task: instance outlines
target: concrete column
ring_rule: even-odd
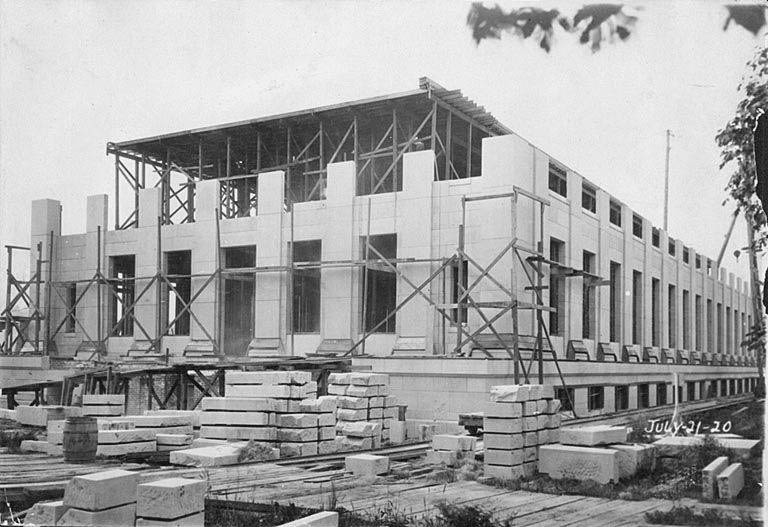
[[[685,282],[682,278],[683,274],[683,268],[682,258],[683,244],[679,239],[675,241],[675,271],[676,269],[675,281],[676,287],[675,292],[676,312],[677,316],[676,320],[677,324],[676,345],[677,349],[684,349],[684,326],[685,326],[683,314],[683,290],[685,286]]]
[[[583,269],[583,257],[584,247],[582,230],[579,228],[584,220],[581,217],[581,195],[583,178],[574,172],[568,171],[568,182],[567,191],[569,198],[568,237],[566,251],[569,256],[569,265],[578,269]],[[565,280],[567,294],[566,299],[566,331],[564,337],[564,343],[566,347],[569,340],[582,339],[583,331],[583,278]]]
[[[623,203],[621,207],[622,213],[623,245],[622,272],[623,277],[622,292],[622,302],[623,307],[622,326],[622,339],[621,346],[627,345],[632,343],[632,336],[633,297],[632,292],[634,264],[634,254],[632,224],[633,216],[632,211]]]
[[[48,199],[41,199],[32,201],[31,210],[31,228],[29,273],[30,277],[36,272],[37,260],[48,260],[50,252],[50,234],[53,233],[53,244],[55,249],[61,234],[61,205],[59,201]],[[55,281],[58,273],[57,256],[54,251],[54,262],[42,263],[40,281],[42,286],[38,292],[36,286],[30,286],[28,292],[32,299],[39,297],[39,308],[43,317],[46,313],[46,299],[44,283],[48,281],[51,275]],[[56,315],[64,306],[56,293],[51,292],[51,320],[41,319],[40,332],[40,343],[41,349],[44,344],[45,334],[45,324],[50,324],[51,334],[61,318],[63,311]],[[30,331],[29,336],[30,340],[34,339],[34,333]],[[17,250],[13,257],[18,257],[22,255]],[[42,245],[38,254],[38,243]],[[18,268],[18,261],[14,268]]]
[[[344,260],[355,259],[360,256],[353,230],[354,213],[353,208],[356,181],[355,166],[353,161],[328,164],[328,180],[326,194],[326,209],[328,229],[322,240],[322,260]],[[355,333],[358,302],[353,292],[353,276],[358,272],[356,268],[348,267],[326,267],[321,270],[321,317],[322,335],[324,339],[349,339]]]
[[[284,195],[284,182],[285,176],[283,170],[259,174],[257,186],[259,201],[256,232],[256,238],[259,242],[256,253],[256,267],[284,265],[287,261],[284,254],[285,244],[283,239]],[[282,277],[283,273],[261,273],[256,276],[255,338],[279,338],[282,342],[285,331],[281,323],[284,318],[281,290],[286,286]]]
[[[610,268],[609,235],[610,224],[609,220],[610,200],[609,195],[603,191],[598,189],[596,207],[599,224],[599,233],[598,252],[596,256],[597,274],[606,279],[610,279]],[[596,299],[598,303],[598,315],[597,342],[610,342],[610,286],[605,286],[596,288]]]
[[[135,257],[136,271],[136,276],[142,278],[136,280],[135,287],[137,297],[141,293],[158,270],[158,239],[157,235],[161,212],[161,192],[159,188],[147,188],[139,191],[138,243]],[[149,337],[155,338],[157,330],[157,319],[159,307],[157,301],[157,292],[160,285],[155,281],[138,301],[134,314],[138,324],[134,324],[133,336],[135,341],[146,341],[147,338],[140,329],[139,324],[149,333]]]
[[[106,194],[88,196],[87,201],[85,260],[83,279],[91,279],[100,265],[102,273],[106,275],[108,271],[105,264],[107,260],[104,256],[104,245],[105,235],[108,223],[108,198]],[[98,290],[97,286],[92,286],[85,294],[78,306],[77,317],[92,340],[96,341],[100,338],[104,338],[108,329],[105,327],[108,293],[105,287],[101,287],[101,307],[102,333],[99,337],[98,325]],[[99,227],[101,227],[101,261],[99,264],[99,242],[98,237]],[[78,288],[85,287],[85,284],[80,284]]]
[[[654,383],[649,383],[649,395],[648,399],[649,403],[649,408],[653,408],[657,406],[657,401],[656,384]]]
[[[615,386],[610,385],[604,387],[604,411],[607,413],[615,412],[616,410],[615,390]]]
[[[580,416],[584,416],[589,412],[588,407],[588,388],[584,387],[578,387],[574,389],[574,405],[576,414]]]
[[[403,190],[398,197],[397,204],[398,212],[396,220],[397,240],[398,244],[397,251],[398,258],[411,258],[422,259],[431,257],[432,209],[432,189],[434,178],[434,152],[429,150],[404,154],[403,159]],[[396,315],[397,332],[400,337],[416,337],[425,338],[425,348],[428,355],[433,352],[432,342],[433,338],[432,330],[434,322],[430,305],[422,296],[415,296]],[[399,266],[403,273],[414,285],[418,286],[429,277],[432,266],[429,262]],[[400,302],[413,292],[413,288],[401,279],[398,283],[397,301]],[[426,295],[431,297],[432,283],[422,290]],[[507,224],[508,233],[512,224]]]
[[[661,265],[660,288],[660,331],[661,333],[660,344],[662,348],[670,348],[669,333],[669,299],[668,295],[670,280],[674,283],[674,277],[670,277],[668,246],[669,239],[666,231],[660,229],[660,239]]]
[[[206,282],[209,275],[215,272],[217,266],[216,219],[220,206],[220,183],[216,180],[196,182],[196,209],[195,226],[196,234],[192,251],[191,271],[193,275],[199,274],[207,276],[192,277],[191,292],[193,297]],[[192,309],[205,327],[207,332],[216,339],[219,330],[216,318],[216,307],[218,278],[209,283],[192,304]],[[201,346],[207,349],[214,349],[203,330],[192,318],[191,323],[191,338],[195,346]]]
[[[629,384],[629,393],[628,410],[638,409],[638,386],[635,384]]]

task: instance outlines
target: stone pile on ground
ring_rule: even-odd
[[[254,440],[266,443],[276,443],[277,437],[275,426],[276,416],[276,404],[274,400],[266,398],[226,397],[204,397],[201,403],[203,411],[200,417],[201,428],[200,436],[205,439],[217,439],[237,441],[243,441]]]
[[[82,396],[82,416],[107,417],[113,417],[122,416],[124,413],[125,396],[120,394],[113,394],[91,395],[86,394]]]
[[[317,454],[321,455],[335,453],[339,451],[341,443],[340,438],[337,442],[336,430],[335,426],[336,422],[337,402],[335,396],[321,396],[316,399],[306,399],[300,403],[300,414],[314,416],[317,420]],[[284,449],[281,443],[281,456]],[[280,430],[278,430],[278,436],[280,436]]]
[[[342,450],[354,450],[380,448],[382,441],[389,441],[391,422],[397,419],[398,406],[396,398],[389,395],[389,377],[385,374],[358,372],[350,373],[333,373],[329,375],[328,394],[335,396],[338,407],[336,429],[338,435],[343,436]],[[358,423],[369,423],[375,426],[366,426]]]
[[[560,424],[560,401],[555,399],[553,387],[549,385],[528,384],[518,385],[492,386],[490,393],[490,400],[485,404],[483,423],[484,464],[485,476],[505,480],[518,479],[524,476],[530,476],[536,473],[539,447],[557,441]]]
[[[132,428],[134,429],[98,430],[98,441],[96,455],[106,457],[114,457],[134,453],[145,453],[157,451],[156,437],[157,433],[151,428]]]
[[[475,457],[476,438],[468,435],[452,435],[442,434],[433,436],[432,443],[432,450],[428,451],[426,459],[428,463],[445,465],[451,467],[456,467],[467,461],[474,461]]]
[[[592,480],[600,483],[617,482],[621,479],[632,477],[641,469],[654,470],[656,462],[656,449],[650,444],[627,444],[628,427],[605,425],[561,428],[559,435],[561,443],[544,446],[539,449],[539,472],[547,474],[554,479],[568,478],[582,480]]]
[[[207,489],[207,482],[203,480],[180,478],[169,478],[153,482],[141,484],[137,487],[136,527],[160,527],[165,526],[204,527],[205,496]]]

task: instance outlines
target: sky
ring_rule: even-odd
[[[727,15],[722,1],[651,1],[638,4],[640,18],[629,40],[607,44],[596,54],[578,43],[577,35],[557,32],[551,54],[512,35],[475,45],[465,21],[471,3],[458,1],[384,2],[318,1],[228,1],[116,0],[22,1],[0,0],[0,244],[29,244],[30,200],[50,197],[63,203],[63,233],[84,232],[86,196],[113,192],[114,165],[104,153],[107,143],[414,89],[424,74],[449,89],[460,89],[520,135],[613,194],[658,226],[662,225],[665,130],[672,129],[669,234],[714,259],[720,250],[733,205],[722,206],[729,171],[718,169],[719,153],[713,137],[733,114],[740,97],[736,89],[747,62],[764,39],[736,26],[722,30]],[[747,277],[746,257],[736,261],[731,252],[747,242],[743,219],[738,222],[723,266]],[[506,9],[532,3],[499,2]],[[5,251],[0,252],[0,267],[5,270]],[[540,5],[551,6],[569,3],[564,0]]]

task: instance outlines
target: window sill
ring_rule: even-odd
[[[624,232],[622,227],[617,225],[612,222],[608,221],[609,228],[615,229],[614,230],[623,234],[623,232]]]
[[[555,191],[551,189],[548,189],[550,197],[561,202],[566,205],[570,205],[570,203],[567,197],[568,196],[563,196]]]

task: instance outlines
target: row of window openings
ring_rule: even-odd
[[[567,185],[566,172],[555,164],[549,164],[549,189],[563,197],[567,197]],[[582,208],[596,214],[596,188],[582,183]],[[621,204],[614,200],[610,200],[609,221],[620,228],[622,224],[622,211]],[[633,213],[632,224],[632,231],[634,236],[643,239],[643,218]],[[660,232],[658,228],[653,227],[651,237],[653,247],[660,247]],[[673,257],[676,253],[676,244],[674,239],[668,238],[668,253]],[[690,253],[688,247],[683,247],[683,263],[689,263]],[[696,261],[696,269],[701,268],[701,258],[697,254]],[[708,272],[710,272],[712,262],[708,259]]]
[[[191,301],[191,251],[165,252],[165,271],[172,288],[165,284],[162,289],[162,307],[167,327],[166,335],[190,335],[190,313],[185,307]],[[394,311],[396,303],[396,273],[382,266],[370,266],[361,272],[367,283],[364,296],[364,330],[385,333],[395,333],[395,317],[389,315]],[[110,297],[108,303],[110,336],[132,336],[134,329],[133,313],[131,307],[135,298],[135,255],[110,257]],[[292,323],[293,331],[299,333],[315,333],[320,331],[321,291],[321,275],[319,266],[294,270],[292,283],[293,305]],[[253,275],[229,275],[224,279],[223,304],[248,319],[253,309]],[[246,246],[222,249],[223,267],[230,269],[248,269],[256,266],[256,246]],[[368,259],[375,260],[382,256],[387,259],[397,258],[397,238],[395,234],[369,236]],[[294,263],[321,261],[321,240],[293,242],[292,254]],[[67,285],[65,332],[75,332],[77,313],[77,286],[73,283]],[[458,265],[452,271],[454,303],[458,297]],[[463,283],[466,288],[468,269],[465,261]],[[364,237],[361,242],[361,257],[365,257]],[[454,309],[454,318],[459,315]],[[466,310],[463,316],[466,321]]]
[[[740,394],[754,389],[757,381],[753,378],[746,379],[725,379],[710,381],[708,391],[706,381],[689,381],[685,383],[685,387],[678,385],[678,401],[682,401],[685,389],[686,401],[691,401],[722,396]],[[587,386],[587,408],[589,412],[605,409],[605,390],[614,388],[615,411],[629,410],[629,403],[630,385],[619,385],[614,387],[598,386]],[[667,397],[671,383],[662,383],[650,384],[637,384],[637,409],[651,408],[650,392],[653,386],[656,396],[655,407],[675,403]],[[561,401],[561,410],[566,411],[573,411],[571,403],[575,401],[575,388],[556,387],[554,396]]]

